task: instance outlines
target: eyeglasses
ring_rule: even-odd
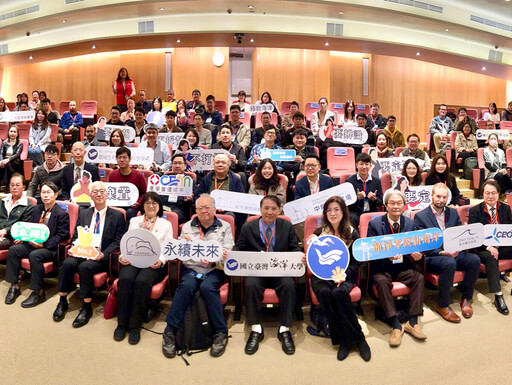
[[[197,209],[195,210],[200,211],[208,211],[213,207],[209,206],[200,206],[195,208]]]
[[[147,201],[143,204],[148,206],[150,207],[154,206],[158,206],[158,202],[153,202]]]
[[[335,209],[327,209],[326,212],[330,214],[331,213],[336,213],[336,214],[341,212],[342,211],[338,208],[333,208]]]
[[[96,195],[100,194],[102,195],[106,193],[108,191],[105,189],[98,189],[100,190],[95,189],[91,191],[91,194]]]
[[[304,167],[307,168],[314,168],[320,165],[318,164],[305,164]]]

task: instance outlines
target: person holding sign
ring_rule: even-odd
[[[96,181],[100,180],[97,167],[84,161],[85,149],[83,142],[75,142],[72,147],[71,152],[74,162],[64,167],[62,171],[61,184],[62,190],[61,188],[62,200],[66,201],[71,199],[70,192],[73,186],[80,181],[84,171],[91,173],[92,181]]]
[[[101,272],[108,271],[111,253],[119,248],[121,238],[126,231],[126,224],[123,213],[119,211],[106,206],[107,192],[105,184],[98,180],[91,185],[91,198],[94,206],[80,212],[73,238],[73,245],[92,246],[100,253],[95,257],[90,259],[82,255],[73,255],[70,251],[59,269],[59,292],[60,300],[53,314],[53,321],[58,322],[63,320],[68,309],[67,295],[76,288],[73,277],[78,273],[80,280],[80,296],[83,300],[82,308],[73,322],[73,327],[78,328],[87,324],[92,315],[92,297],[94,289],[94,275]]]
[[[249,194],[260,195],[266,196],[267,195],[273,195],[278,197],[282,205],[286,202],[286,193],[280,182],[280,180],[275,163],[269,159],[263,159],[260,163],[253,178],[253,182],[249,190]]]
[[[240,119],[241,110],[239,104],[233,104],[230,108],[229,121],[223,124],[219,129],[212,132],[212,137],[214,141],[218,142],[219,140],[220,129],[223,127],[228,126],[232,128],[233,134],[233,142],[237,143],[245,149],[249,148],[251,141],[251,135],[250,128],[245,125]]]
[[[116,105],[111,108],[110,115],[110,119],[109,119],[106,124],[108,125],[112,125],[123,126],[126,124],[121,120],[121,112],[122,112],[121,108]]]
[[[488,146],[484,151],[483,156],[485,164],[485,180],[495,179],[499,186],[501,192],[507,194],[512,192],[512,181],[508,173],[505,152],[498,147],[498,135],[493,133],[489,135],[487,142]]]
[[[459,323],[461,319],[450,307],[449,293],[453,283],[455,270],[464,272],[464,279],[462,283],[462,298],[460,303],[462,314],[464,318],[471,318],[473,311],[470,300],[471,302],[474,287],[480,271],[480,260],[478,256],[466,251],[448,252],[444,250],[441,248],[426,252],[426,270],[431,273],[439,275],[439,287],[438,303],[435,309],[444,319],[450,322]],[[414,220],[418,229],[426,229],[434,227],[444,230],[451,227],[462,226],[459,216],[455,208],[447,207],[449,190],[448,186],[443,183],[436,183],[432,190],[432,205],[419,212],[415,215]]]
[[[5,300],[5,304],[13,304],[21,293],[18,283],[21,266],[21,260],[25,258],[29,258],[31,275],[30,276],[30,288],[32,292],[28,298],[20,304],[24,308],[34,307],[46,301],[46,295],[42,286],[45,272],[43,263],[52,260],[56,257],[58,245],[69,238],[69,214],[56,203],[59,189],[53,182],[46,182],[42,184],[41,192],[41,198],[43,203],[35,207],[29,222],[43,224],[47,226],[50,232],[49,238],[44,243],[38,243],[33,241],[25,242],[14,240],[14,246],[9,247],[5,280],[11,284]]]
[[[204,145],[208,147],[212,144],[212,132],[209,130],[203,127],[204,121],[204,120],[201,114],[195,114],[193,120],[194,124],[194,128],[197,132],[199,135],[199,140],[198,145]]]
[[[195,293],[199,291],[207,306],[208,314],[214,333],[210,355],[214,357],[220,357],[225,351],[228,342],[227,325],[223,312],[219,291],[225,280],[222,261],[211,263],[203,259],[199,262],[191,260],[184,261],[181,273],[181,280],[166,319],[167,325],[163,334],[162,352],[166,358],[174,358],[176,354],[176,348],[175,344],[176,332],[182,321]],[[190,241],[217,241],[222,245],[223,251],[222,259],[225,260],[227,253],[233,246],[233,238],[231,226],[226,222],[215,217],[216,208],[214,199],[209,194],[203,194],[196,200],[196,209],[197,217],[185,224],[181,232],[181,238]]]
[[[266,149],[270,150],[281,149],[281,147],[274,143],[277,137],[277,129],[274,125],[270,125],[266,127],[264,138],[266,142],[255,145],[252,149],[248,162],[247,167],[250,171],[256,169],[261,159],[260,156],[262,150]],[[276,166],[281,173],[282,169],[282,162],[276,162]]]
[[[120,270],[117,295],[118,299],[118,325],[114,332],[114,340],[121,342],[129,332],[129,344],[136,345],[140,339],[140,331],[147,308],[153,285],[161,281],[168,272],[163,268],[166,262],[162,255],[156,263],[146,268],[140,268],[132,266],[129,261],[121,255],[118,260],[122,266]],[[163,218],[163,205],[160,196],[154,192],[147,192],[144,197],[141,207],[141,215],[131,219],[128,231],[134,229],[145,229],[153,233],[161,245],[165,240],[173,237],[173,229],[171,223]]]
[[[473,207],[469,211],[469,224],[476,223],[482,223],[483,225],[492,224],[512,224],[512,213],[509,205],[499,202],[500,188],[499,184],[494,180],[486,180],[482,186],[483,196],[483,202]],[[485,265],[489,289],[490,292],[495,294],[494,304],[499,312],[505,315],[509,314],[509,310],[506,304],[501,290],[499,266],[498,261],[502,259],[512,259],[512,247],[508,246],[488,246],[482,245],[478,250],[481,261]]]
[[[262,93],[260,100],[256,100],[255,105],[270,104],[273,106],[273,113],[277,113],[278,116],[280,116],[280,113],[277,104],[274,100],[272,100],[270,93],[267,91],[266,91]]]
[[[311,285],[327,317],[331,334],[332,345],[339,345],[337,358],[342,361],[348,356],[350,348],[356,347],[364,360],[369,361],[371,357],[371,352],[357,318],[350,296],[350,292],[357,282],[360,263],[352,257],[351,248],[352,242],[359,238],[359,233],[351,226],[348,208],[342,198],[335,196],[330,198],[325,202],[322,215],[322,225],[314,231],[314,236],[333,235],[343,240],[349,249],[351,255],[349,265],[345,271],[346,279],[337,281],[323,280],[313,275],[311,279]]]
[[[176,112],[172,110],[170,110],[166,112],[165,117],[165,122],[160,129],[160,133],[168,133],[166,132],[172,133],[183,132],[182,128],[176,125]]]
[[[428,172],[430,168],[430,159],[427,153],[419,148],[420,140],[419,136],[414,133],[407,136],[407,148],[400,153],[399,157],[411,157],[415,158],[418,163],[424,171]]]
[[[439,153],[441,150],[441,143],[449,143],[450,139],[450,134],[454,129],[453,123],[451,119],[447,116],[447,107],[444,103],[438,106],[438,116],[432,119],[430,124],[429,131],[433,138],[436,153]],[[409,142],[409,138],[407,141]]]
[[[85,129],[85,138],[82,142],[84,145],[84,149],[85,147],[86,151],[89,146],[104,146],[107,144],[104,142],[100,142],[96,137],[97,130],[95,126],[93,125],[88,125]]]
[[[155,173],[159,173],[167,171],[171,165],[171,154],[168,145],[162,141],[158,139],[158,135],[159,131],[157,126],[153,123],[148,123],[144,128],[146,135],[146,140],[140,143],[139,148],[149,148],[153,149],[154,153],[153,162],[149,169]]]
[[[266,128],[271,125],[271,115],[269,111],[265,111],[260,114],[261,123],[261,127],[258,127],[251,132],[251,148],[258,144],[262,143],[265,133]],[[275,141],[276,145],[281,146],[281,134],[279,130]]]
[[[278,332],[278,338],[281,342],[283,351],[287,354],[293,354],[296,350],[290,330],[292,323],[292,314],[296,300],[295,280],[291,277],[244,277],[244,288],[248,317],[248,322],[251,329],[250,335],[245,347],[246,354],[252,355],[258,350],[259,344],[263,339],[264,335],[261,323],[261,311],[263,295],[266,288],[271,288],[275,290],[279,299],[280,307],[280,319],[281,325]],[[244,251],[278,252],[293,251],[301,251],[292,224],[286,220],[278,218],[281,208],[281,202],[276,196],[267,195],[260,201],[261,218],[244,224],[236,244],[233,250]]]
[[[230,170],[236,173],[241,173],[246,180],[244,171],[247,164],[247,160],[244,148],[233,140],[233,128],[229,125],[221,125],[219,133],[218,139],[220,140],[213,144],[212,143],[211,149],[223,149],[229,152]]]
[[[331,129],[334,124],[335,117],[334,113],[327,109],[329,104],[326,97],[321,97],[318,102],[319,110],[313,113],[311,117],[311,129],[316,138],[319,136],[319,131],[324,130]],[[330,135],[326,134],[325,136],[327,137]]]
[[[369,266],[371,279],[377,290],[379,302],[393,328],[389,340],[390,346],[395,347],[400,346],[404,330],[419,340],[425,340],[427,337],[423,332],[418,322],[418,316],[423,313],[424,283],[423,275],[416,270],[414,262],[420,261],[424,255],[419,252],[404,256],[399,254],[393,257],[372,261]],[[405,194],[397,190],[388,190],[384,197],[384,202],[387,213],[370,221],[368,226],[367,237],[372,237],[413,231],[417,229],[413,220],[402,215],[407,202]],[[403,326],[400,322],[391,290],[393,281],[401,282],[410,289],[409,300],[409,319]]]
[[[168,207],[166,210],[170,209],[170,211],[175,212],[178,216],[179,225],[180,224],[184,223],[190,219],[191,206],[193,201],[193,195],[187,197],[179,196],[163,196],[163,201],[165,206]],[[185,174],[186,166],[186,159],[185,155],[181,153],[178,153],[173,156],[171,166],[171,170],[170,175],[176,175]],[[197,187],[196,181],[193,181],[193,191],[195,191]]]

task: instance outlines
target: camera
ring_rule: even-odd
[[[237,42],[238,44],[242,44],[242,42],[245,36],[243,33],[235,33],[234,35],[234,39],[238,41]]]

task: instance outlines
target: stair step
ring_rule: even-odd
[[[458,178],[456,178],[456,182],[459,189],[470,189],[471,187],[471,180],[467,180]]]
[[[459,190],[463,197],[468,198],[474,198],[474,190],[467,188],[459,188]]]

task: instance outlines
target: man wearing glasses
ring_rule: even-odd
[[[281,149],[275,142],[277,138],[277,130],[274,125],[270,125],[265,128],[264,141],[263,143],[257,144],[252,148],[249,160],[248,161],[247,166],[249,170],[253,170],[257,168],[259,163],[261,159],[260,155],[262,150],[266,148],[270,150]],[[275,162],[277,168],[279,172],[283,172],[282,162]]]
[[[45,150],[45,161],[43,165],[37,167],[35,170],[27,191],[27,196],[36,198],[38,204],[42,204],[40,193],[43,183],[47,182],[51,182],[55,183],[57,187],[61,188],[61,181],[63,165],[59,159],[59,150],[55,145],[49,144]]]

